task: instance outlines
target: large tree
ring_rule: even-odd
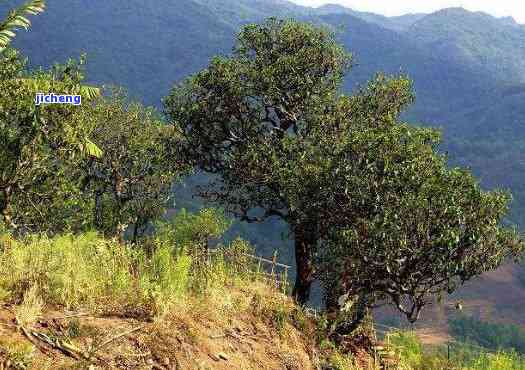
[[[293,168],[295,159],[301,157],[301,153],[292,152],[301,146],[301,142],[309,141],[312,130],[323,123],[321,117],[337,95],[345,72],[350,64],[350,55],[339,46],[328,31],[308,24],[271,19],[261,25],[247,25],[240,33],[232,57],[215,57],[207,68],[174,88],[165,102],[165,108],[170,121],[180,126],[187,140],[185,150],[190,161],[200,169],[220,176],[209,188],[202,190],[201,195],[222,205],[245,221],[258,222],[270,217],[279,217],[288,223],[294,238],[297,273],[294,294],[300,303],[308,301],[310,288],[313,278],[312,251],[318,239],[315,216],[290,207],[289,189],[303,185],[295,177],[291,183],[286,176],[280,176],[282,162],[286,163],[286,168]]]
[[[322,227],[327,231],[319,244],[318,254],[320,265],[319,273],[325,289],[328,310],[337,310],[349,304],[353,306],[353,317],[338,328],[339,332],[348,333],[360,323],[368,309],[386,303],[394,304],[412,323],[418,319],[421,309],[442,293],[452,293],[465,282],[487,271],[495,269],[505,261],[522,255],[524,247],[514,229],[502,227],[510,199],[509,194],[499,191],[483,191],[471,173],[464,169],[448,167],[446,157],[438,152],[440,134],[433,129],[412,127],[399,121],[399,113],[412,99],[411,85],[407,79],[390,79],[380,76],[352,98],[340,98],[340,114],[331,115],[341,130],[331,139],[324,133],[319,136],[320,147],[313,150],[311,157],[318,156],[311,167],[316,169],[315,176],[322,190],[310,202],[313,211],[317,211]]]

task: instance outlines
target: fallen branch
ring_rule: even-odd
[[[72,314],[61,316],[51,318],[51,320],[61,320],[70,318],[83,317],[90,316],[90,314],[88,313],[74,313],[76,314]]]
[[[29,339],[37,339],[40,341],[45,343],[54,349],[58,350],[64,354],[77,360],[81,358],[87,358],[84,352],[70,343],[57,339],[54,340],[45,334],[34,331],[29,331],[22,327],[21,329],[25,336]]]

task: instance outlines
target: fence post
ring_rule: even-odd
[[[262,260],[261,258],[257,258],[258,262],[257,271],[256,277],[258,281],[260,278],[261,268]]]
[[[283,287],[283,293],[286,294],[287,294],[288,290],[288,267],[285,267],[284,270]]]
[[[272,266],[271,273],[272,277],[274,275],[275,265],[277,261],[277,251],[274,251],[272,259]]]

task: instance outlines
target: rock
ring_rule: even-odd
[[[228,361],[229,359],[229,358],[225,353],[221,352],[217,354],[219,358],[224,359],[222,360]]]

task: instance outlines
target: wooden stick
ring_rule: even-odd
[[[78,317],[83,317],[90,316],[90,314],[88,313],[75,313],[77,314],[63,315],[65,316],[52,317],[51,320],[59,320]]]

